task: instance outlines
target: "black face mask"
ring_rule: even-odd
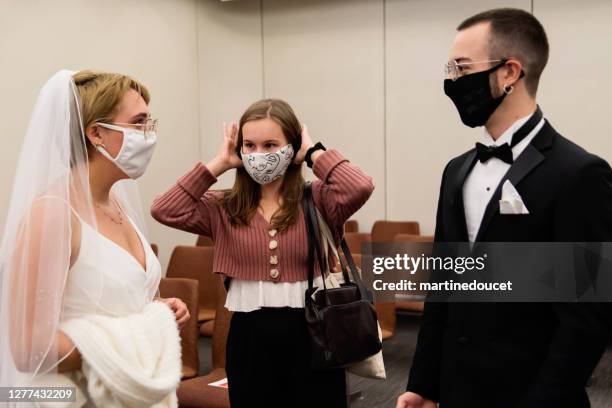
[[[444,90],[446,95],[452,100],[456,107],[464,124],[470,127],[474,127],[483,126],[501,103],[507,94],[503,92],[500,97],[496,98],[492,96],[489,77],[492,72],[494,72],[505,64],[505,60],[499,64],[487,70],[467,75],[460,77],[454,81],[451,79],[445,79],[444,84]]]

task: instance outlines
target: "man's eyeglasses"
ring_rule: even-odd
[[[482,63],[486,63],[501,62],[506,61],[503,59],[496,59],[492,60],[488,60],[469,62],[462,62],[460,63],[455,60],[451,60],[445,64],[444,72],[446,77],[454,81],[463,75],[463,70],[465,66],[468,66]]]

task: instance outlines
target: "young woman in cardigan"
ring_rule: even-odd
[[[152,216],[165,225],[210,237],[215,243],[214,270],[230,279],[226,307],[233,312],[227,343],[227,371],[230,401],[233,408],[257,406],[276,407],[347,407],[345,373],[342,369],[314,371],[310,368],[310,345],[304,314],[304,302],[308,265],[308,244],[306,227],[301,204],[303,188],[302,164],[305,160],[318,179],[312,183],[313,200],[336,237],[342,236],[344,222],[367,201],[374,188],[371,178],[334,149],[326,150],[321,143],[314,144],[289,105],[282,100],[257,101],[245,111],[239,124],[224,125],[223,145],[216,157],[207,164],[198,163],[168,191],[155,199],[152,209]],[[232,189],[220,191],[209,190],[221,174],[236,167],[236,178]]]

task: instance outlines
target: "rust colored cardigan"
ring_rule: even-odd
[[[217,180],[203,163],[199,163],[179,180],[172,188],[155,199],[151,211],[153,217],[163,224],[182,230],[211,237],[215,244],[214,271],[232,278],[281,282],[304,281],[307,276],[308,241],[303,211],[299,211],[298,221],[282,233],[277,233],[263,216],[257,211],[247,226],[236,227],[230,224],[228,216],[219,201],[220,192],[208,190]],[[314,163],[313,172],[319,178],[312,183],[313,201],[337,238],[342,235],[344,222],[368,200],[374,188],[371,178],[335,150],[331,149],[321,154]]]

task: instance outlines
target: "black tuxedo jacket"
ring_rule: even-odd
[[[454,303],[426,302],[407,389],[440,403],[440,408],[549,408],[581,408],[590,406],[585,387],[610,338],[612,314],[611,303]],[[612,172],[608,163],[561,136],[547,122],[513,164],[500,183],[486,209],[476,240],[486,242],[612,242]],[[468,238],[464,212],[462,190],[464,182],[476,161],[476,153],[475,148],[449,162],[444,171],[438,205],[435,238],[436,242],[467,242]],[[530,213],[523,215],[500,214],[501,186],[506,179],[510,180],[521,196]]]

